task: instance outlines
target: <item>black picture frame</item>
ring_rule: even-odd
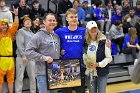
[[[66,59],[60,60],[62,59],[58,59],[54,60],[51,64],[50,62],[48,65],[46,61],[46,73],[47,81],[48,89],[52,90],[53,89],[60,89],[65,88],[76,87],[81,86],[81,75],[80,68],[81,70],[80,63],[80,59]]]

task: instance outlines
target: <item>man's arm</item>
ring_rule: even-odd
[[[14,17],[14,22],[15,22],[19,23],[18,12],[18,8],[14,8],[13,6],[13,11],[15,18]]]
[[[10,27],[10,32],[12,35],[13,36],[16,32],[18,29],[19,23],[18,12],[18,8],[15,9],[13,6],[13,12],[15,16],[14,19],[14,21],[11,28]]]
[[[33,59],[37,61],[42,62],[47,61],[49,63],[53,61],[53,60],[50,56],[46,56],[38,52],[37,52],[41,43],[40,44],[41,41],[39,35],[38,37],[36,33],[33,37],[28,43],[26,47],[26,49],[25,53],[27,58],[29,59]]]

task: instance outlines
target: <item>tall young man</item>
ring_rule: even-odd
[[[61,44],[61,48],[62,48],[61,52],[64,52],[60,54],[62,54],[62,59],[73,58],[78,58],[82,59],[83,51],[84,42],[85,30],[87,29],[79,27],[78,26],[78,17],[77,10],[73,9],[75,8],[71,8],[67,10],[66,15],[66,19],[68,22],[68,27],[66,27],[60,28],[55,31],[58,35],[60,38]],[[81,66],[82,64],[81,68],[82,76],[82,85],[79,87],[74,87],[74,89],[76,92],[77,93],[85,93],[85,84],[84,71],[85,73],[84,69],[84,66],[81,60]],[[66,89],[62,89],[62,93],[72,93],[73,88],[68,88]]]

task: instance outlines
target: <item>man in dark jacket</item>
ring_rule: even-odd
[[[68,9],[73,7],[73,5],[71,1],[67,0],[63,0],[59,3],[58,8],[58,14],[64,14]]]
[[[28,16],[29,18],[30,16],[30,9],[28,5],[27,7],[26,0],[20,0],[18,4],[16,3],[12,6],[17,7],[18,7],[19,12],[18,10],[19,23],[20,24],[19,27],[20,29],[22,26],[22,25],[24,17]]]
[[[31,15],[31,19],[34,19],[36,17],[43,17],[45,13],[45,11],[41,6],[41,5],[38,0],[34,0],[32,3],[32,8],[31,13],[30,17]]]

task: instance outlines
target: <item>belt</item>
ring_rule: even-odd
[[[16,57],[14,56],[9,56],[11,55],[7,56],[0,55],[0,57]]]

